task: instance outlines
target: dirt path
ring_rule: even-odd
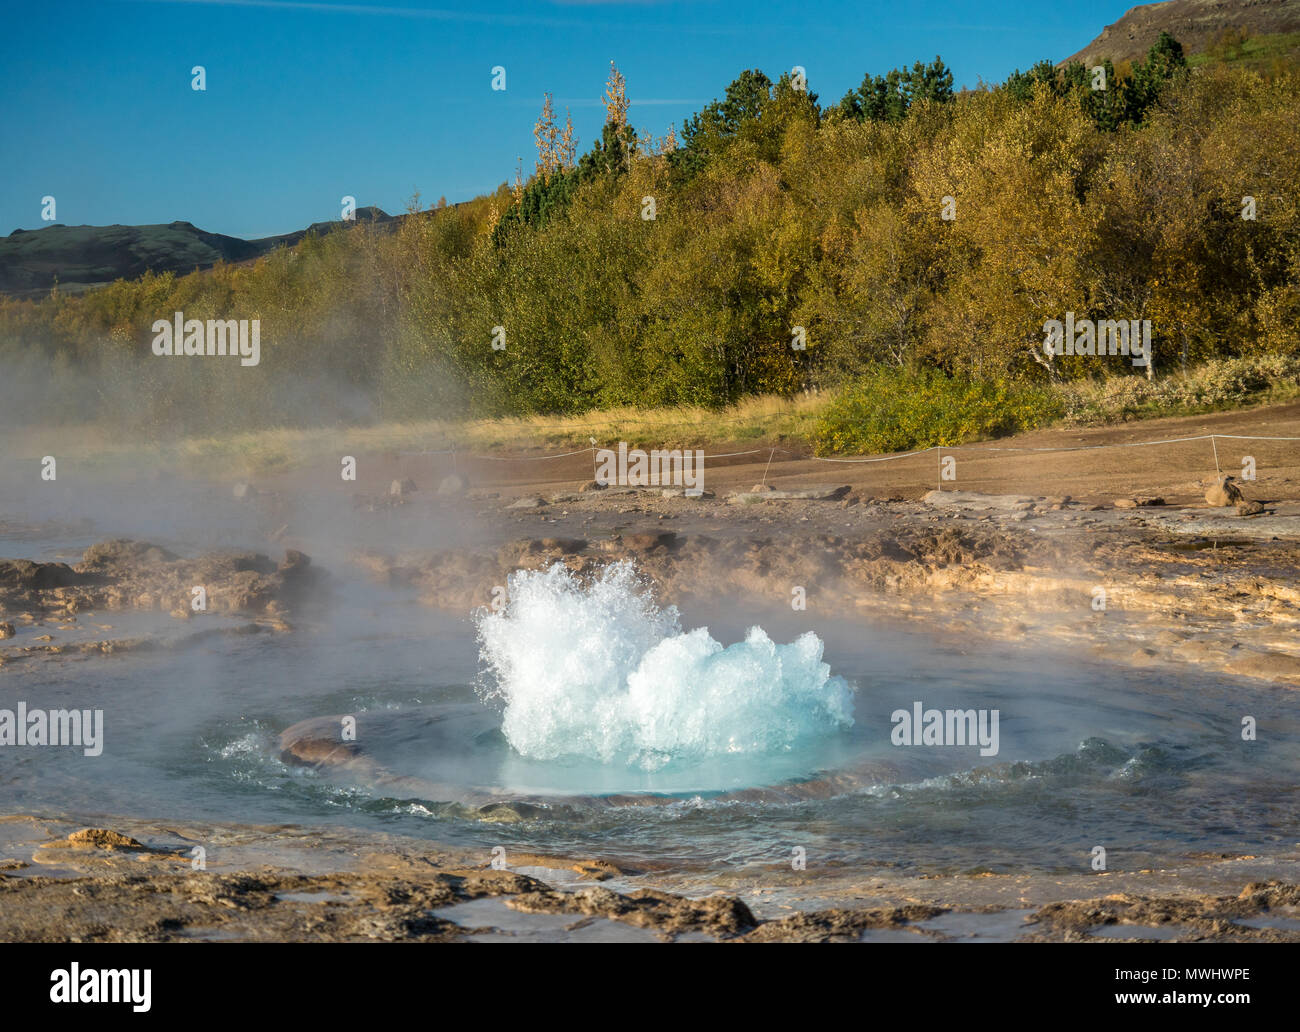
[[[1244,455],[1255,456],[1258,472],[1257,491],[1247,493],[1270,500],[1300,497],[1300,441],[1205,440],[1137,447],[1110,447],[1094,451],[1018,452],[992,449],[1130,446],[1144,442],[1211,434],[1300,438],[1300,402],[1204,415],[1146,420],[1105,428],[1048,430],[954,448],[956,481],[943,482],[944,490],[1069,496],[1096,503],[1135,493],[1161,495],[1174,505],[1201,501],[1201,481],[1216,473],[1216,444],[1220,469],[1240,475]],[[848,484],[865,497],[917,499],[938,485],[939,458],[934,452],[877,462],[830,461],[746,441],[706,448],[704,485],[717,493],[744,490],[763,480],[776,488],[807,483]],[[526,456],[512,460],[460,455],[381,454],[360,457],[358,491],[381,494],[392,480],[409,477],[425,490],[453,471],[467,474],[473,487],[512,495],[545,494],[572,488],[593,478],[593,457],[589,451],[554,459]],[[314,479],[320,474],[301,470],[286,477],[268,478],[265,486],[285,487],[304,477]],[[653,447],[653,442],[631,442],[632,446]]]

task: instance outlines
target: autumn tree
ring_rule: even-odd
[[[546,182],[558,170],[562,167],[561,146],[561,132],[556,123],[552,95],[548,91],[544,96],[543,109],[533,131],[538,153],[536,171],[539,178]]]
[[[612,59],[610,65],[610,73],[604,96],[604,101],[606,112],[606,124],[618,128],[625,126],[628,122],[627,115],[629,104],[626,94],[626,79],[618,70],[615,63]]]

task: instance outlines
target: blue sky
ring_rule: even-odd
[[[58,223],[99,225],[189,221],[206,230],[252,238],[338,218],[342,195],[398,213],[417,188],[425,201],[467,199],[511,178],[519,156],[527,172],[535,154],[531,131],[546,90],[572,112],[582,152],[597,134],[604,114],[599,99],[613,58],[627,79],[633,125],[661,134],[719,95],[740,71],[757,66],[773,77],[795,65],[807,67],[810,87],[825,103],[859,83],[864,75],[941,54],[962,86],[1003,79],[1012,69],[1077,51],[1133,4],[1133,0],[991,0],[781,2],[579,0],[494,3],[236,0],[0,0],[0,91],[6,115],[0,177],[0,231],[41,228],[41,197],[56,197]],[[491,68],[507,68],[507,91],[491,91]],[[206,67],[207,91],[191,90],[191,67]]]

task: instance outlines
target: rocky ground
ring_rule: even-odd
[[[760,456],[714,470],[701,498],[673,489],[591,488],[580,458],[540,478],[534,466],[421,470],[416,459],[361,458],[368,478],[346,503],[383,544],[322,542],[311,533],[304,473],[221,488],[227,500],[255,514],[283,559],[246,551],[182,555],[150,542],[113,539],[91,546],[77,563],[0,559],[0,667],[79,659],[99,663],[131,648],[182,648],[212,634],[287,633],[329,601],[333,583],[358,579],[401,588],[431,606],[462,613],[490,603],[514,571],[559,563],[588,575],[613,560],[633,560],[662,601],[716,605],[738,598],[780,607],[801,599],[809,611],[995,638],[1043,640],[1138,665],[1186,666],[1267,680],[1285,691],[1300,685],[1300,507],[1296,461],[1278,451],[1240,501],[1206,462],[1144,450],[1144,464],[1103,451],[1027,458],[1008,474],[1003,454],[960,458],[961,478],[941,491],[910,472]],[[864,884],[855,871],[820,873],[815,890],[787,870],[762,885],[679,878],[679,895],[645,888],[647,871],[623,870],[601,857],[525,857],[498,872],[473,856],[419,842],[361,839],[319,829],[185,828],[125,821],[91,833],[70,817],[16,815],[0,819],[0,939],[430,939],[606,936],[630,927],[659,939],[814,940],[989,937],[1100,941],[1115,937],[1256,941],[1300,938],[1298,856],[1205,858],[1183,870],[1061,878],[968,874]],[[1025,440],[1025,446],[1241,430],[1300,434],[1300,406],[1284,406],[1266,416],[1232,415]],[[343,766],[365,761],[300,734],[285,743],[290,759]],[[194,870],[187,842],[218,840],[229,846],[211,870]],[[170,629],[123,636],[114,614],[152,613]],[[1051,493],[1021,493],[1018,484],[1051,481]],[[205,586],[207,609],[194,609],[193,586]],[[327,547],[329,566],[307,556]]]
[[[831,485],[832,500],[773,499],[746,493],[740,501],[665,497],[658,491],[628,489],[559,493],[521,510],[497,498],[413,502],[402,516],[413,520],[471,518],[492,531],[485,542],[439,549],[353,552],[347,574],[413,590],[430,606],[465,612],[492,602],[514,571],[560,564],[589,575],[611,561],[630,560],[652,581],[661,601],[707,604],[742,597],[769,605],[805,604],[809,613],[862,614],[877,622],[919,621],[951,631],[1040,640],[1087,649],[1136,663],[1170,662],[1300,685],[1300,583],[1300,503],[1271,501],[1259,515],[1240,516],[1234,507],[1104,507],[1057,498],[932,492],[919,501],[869,499]],[[207,635],[290,630],[292,613],[325,604],[329,574],[293,548],[279,562],[254,553],[213,554],[185,560],[147,542],[113,540],[90,547],[80,563],[35,563],[25,559],[0,560],[0,637],[11,638],[16,627],[48,629],[49,641],[0,644],[0,664],[67,652],[98,653],[181,645]],[[185,632],[136,638],[98,635],[85,622],[122,609],[170,614]],[[192,586],[204,584],[210,613],[239,619],[219,628],[194,618]]]

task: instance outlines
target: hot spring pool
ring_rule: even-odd
[[[392,590],[351,583],[325,623],[286,635],[223,639],[193,650],[40,664],[5,674],[7,697],[105,710],[105,748],[93,761],[74,750],[10,750],[0,775],[6,810],[258,824],[336,825],[392,831],[487,851],[495,846],[653,861],[662,868],[786,862],[796,846],[817,862],[915,872],[979,869],[1047,872],[1080,870],[1097,844],[1106,847],[1111,870],[1157,866],[1200,851],[1259,852],[1300,839],[1295,793],[1300,765],[1300,733],[1289,694],[1262,683],[1133,670],[1025,644],[997,645],[947,635],[895,631],[738,602],[724,611],[674,613],[646,602],[629,571],[586,591],[557,573],[514,584],[509,609],[470,621],[441,615]],[[387,781],[351,771],[288,765],[280,756],[279,734],[298,720],[332,714],[355,715],[358,744]],[[921,707],[998,713],[997,754],[982,756],[979,745],[896,745],[894,715]],[[483,819],[483,801],[528,801],[509,825]],[[1241,720],[1249,714],[1259,726],[1257,741],[1242,741]]]

